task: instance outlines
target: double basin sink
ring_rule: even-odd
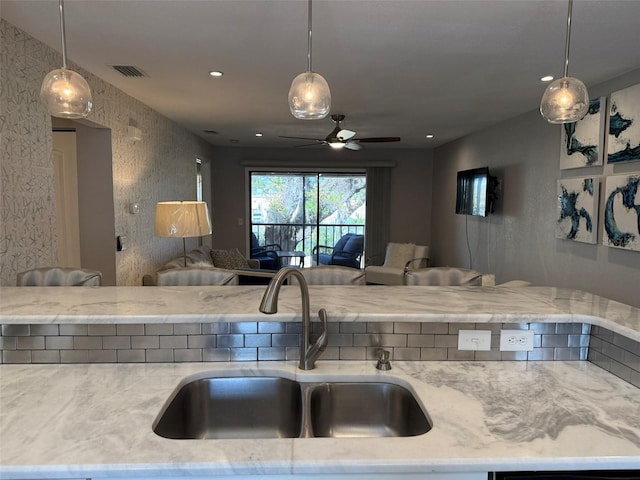
[[[422,435],[430,430],[431,423],[424,409],[408,389],[393,382],[300,382],[280,377],[242,376],[238,377],[216,377],[193,380],[178,388],[167,402],[154,423],[153,429],[156,434],[171,439],[244,439],[332,437],[336,438],[403,437]]]

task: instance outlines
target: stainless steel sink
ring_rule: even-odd
[[[223,378],[217,377],[192,381],[181,387],[162,413],[153,430],[160,436],[175,439],[222,439],[245,438],[285,438],[298,437],[301,431],[302,413],[302,398],[300,385],[294,381],[277,377],[243,377]]]
[[[432,426],[425,412],[411,392],[402,386],[385,382],[324,382],[318,383],[298,382],[278,377],[258,377],[260,376],[204,378],[187,383],[178,389],[158,416],[153,428],[155,433],[166,438],[179,439],[296,438],[325,437],[343,438],[415,436],[428,432]]]
[[[431,426],[419,404],[409,390],[396,384],[375,382],[376,383],[328,383],[317,386],[312,390],[310,400],[310,417],[314,437],[338,437],[345,438],[368,437],[403,437],[420,435],[430,430]]]

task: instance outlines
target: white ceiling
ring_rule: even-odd
[[[318,0],[313,2],[313,70],[326,77],[332,92],[332,112],[347,115],[343,126],[357,132],[359,137],[401,136],[399,144],[366,144],[366,148],[429,148],[537,108],[545,85],[538,80],[543,74],[561,76],[563,64],[567,2],[554,0]],[[332,120],[305,121],[292,118],[287,105],[287,94],[292,79],[307,68],[307,0],[66,0],[65,5],[68,56],[70,60],[214,144],[224,146],[294,146],[305,142],[277,138],[281,135],[324,138],[333,128]],[[570,73],[592,86],[640,67],[640,0],[575,0],[573,11]],[[0,0],[0,16],[55,49],[61,51],[57,0]],[[130,64],[146,72],[147,78],[125,78],[109,66]],[[224,70],[225,76],[216,80],[207,75],[210,70]],[[219,134],[205,134],[202,130],[216,130]],[[425,138],[427,133],[435,134],[433,141]]]

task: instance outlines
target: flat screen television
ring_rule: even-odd
[[[488,167],[483,167],[457,172],[456,214],[486,216],[494,211],[494,202],[496,198],[497,177],[490,175]]]

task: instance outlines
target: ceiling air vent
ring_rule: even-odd
[[[148,75],[138,68],[134,66],[118,65],[112,65],[112,69],[113,68],[121,74],[126,77],[145,77]]]

